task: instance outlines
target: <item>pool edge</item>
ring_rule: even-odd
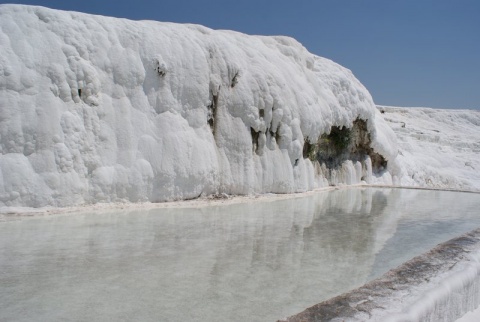
[[[396,268],[389,271],[382,276],[356,289],[315,305],[295,315],[279,321],[280,322],[340,321],[438,321],[446,317],[450,320],[459,318],[480,305],[480,227],[470,232],[440,244],[431,250],[408,261]]]

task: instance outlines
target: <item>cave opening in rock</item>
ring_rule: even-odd
[[[353,122],[351,127],[341,126],[332,126],[329,133],[324,133],[318,138],[316,142],[312,143],[309,138],[306,137],[303,148],[303,157],[326,167],[328,169],[334,169],[340,167],[344,161],[349,160],[356,162],[357,161],[363,162],[369,156],[372,163],[372,171],[379,172],[386,168],[387,162],[383,156],[374,151],[371,145],[371,137],[367,125],[367,121],[359,118]]]

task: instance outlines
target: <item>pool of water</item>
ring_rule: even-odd
[[[120,211],[15,218],[0,223],[0,321],[273,321],[297,313],[314,304],[357,287],[442,242],[480,226],[480,194],[400,189],[352,188],[331,191],[277,201],[258,201],[222,206]]]

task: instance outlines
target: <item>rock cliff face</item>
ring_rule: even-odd
[[[242,194],[274,192],[281,193],[304,191],[330,184],[366,182],[390,182],[397,180],[395,161],[397,150],[395,135],[379,115],[370,95],[350,71],[329,60],[313,55],[292,38],[251,36],[229,31],[216,31],[200,26],[119,19],[19,5],[0,5],[0,206],[65,206],[101,202],[130,201],[161,201],[192,198],[215,193]]]

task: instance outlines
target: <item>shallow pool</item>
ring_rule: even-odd
[[[418,254],[422,253],[441,242],[480,226],[480,194],[399,189],[351,188],[276,201],[254,201],[226,206],[141,210],[28,217],[17,217],[0,223],[0,320],[31,321],[272,321],[300,312],[307,307],[361,285]]]

